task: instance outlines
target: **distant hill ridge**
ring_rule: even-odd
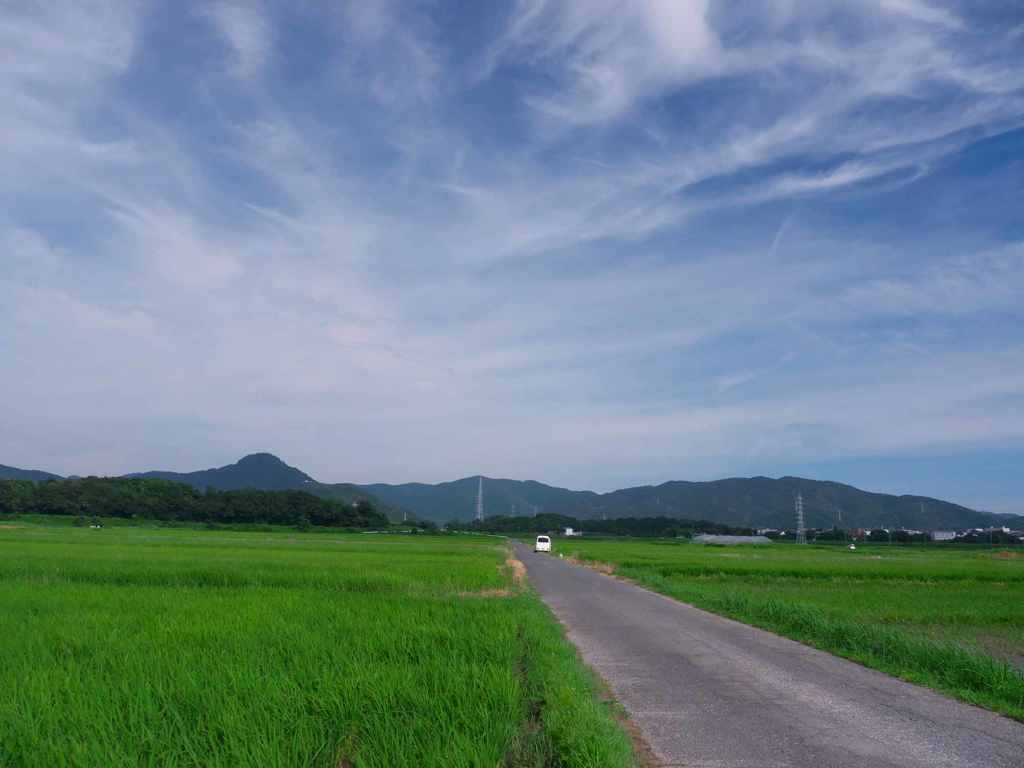
[[[371,494],[352,484],[346,483],[327,484],[320,483],[304,472],[289,465],[273,454],[262,452],[247,455],[234,464],[216,468],[186,473],[163,471],[151,471],[132,474],[127,477],[158,478],[187,484],[202,490],[209,487],[221,490],[235,490],[245,488],[253,488],[263,490],[303,490],[321,497],[349,503],[361,500],[375,501],[383,511],[395,514],[387,502],[383,503]]]
[[[131,477],[165,479],[186,484],[201,489],[211,487],[220,490],[233,490],[245,488],[251,488],[263,490],[279,490],[306,489],[317,482],[303,471],[290,466],[271,453],[255,453],[246,456],[235,463],[221,467],[185,473],[166,471],[150,471],[125,475]]]
[[[29,480],[37,482],[41,482],[47,480],[56,480],[63,479],[61,476],[40,470],[31,470],[21,469],[4,465],[0,465],[0,479],[10,479]]]
[[[655,486],[640,486],[603,493],[570,490],[537,482],[484,478],[485,514],[490,515],[528,516],[540,513],[560,514],[581,519],[640,517],[666,517],[703,520],[747,527],[792,527],[794,499],[799,492],[803,497],[808,527],[831,527],[834,521],[847,528],[903,527],[930,530],[1002,525],[1024,528],[1024,517],[992,514],[930,497],[874,493],[841,483],[793,477],[751,477],[699,482],[671,481]],[[404,510],[419,518],[441,522],[470,519],[474,515],[478,476],[440,483],[373,484],[321,483],[270,453],[253,453],[227,466],[191,472],[148,471],[127,476],[173,480],[201,489],[209,487],[224,490],[251,488],[266,490],[301,489],[323,497],[349,502],[365,499],[376,501],[395,519]],[[61,476],[37,470],[24,470],[0,465],[0,477],[43,481]]]
[[[185,484],[201,490],[212,488],[219,490],[236,490],[248,488],[262,490],[303,490],[321,497],[349,503],[361,500],[369,500],[375,502],[381,510],[394,516],[401,513],[357,486],[348,483],[326,484],[318,482],[304,472],[287,464],[273,454],[261,452],[247,455],[235,463],[221,467],[191,472],[178,472],[157,470],[127,474],[123,477],[161,479]],[[24,479],[38,482],[63,479],[60,475],[34,470],[24,470],[0,465],[0,479]]]
[[[794,525],[794,502],[798,493],[803,496],[807,527],[831,527],[835,521],[845,528],[899,527],[928,530],[996,525],[1024,526],[1024,517],[999,515],[924,496],[901,496],[869,492],[841,483],[792,477],[777,478],[753,477],[700,482],[670,481],[659,485],[627,488],[601,494],[590,491],[575,491],[535,482],[484,478],[485,514],[517,516],[550,513],[585,519],[665,516],[686,519],[698,519],[738,526],[790,528]],[[478,476],[434,485],[415,483],[397,485],[375,484],[360,486],[379,498],[438,522],[470,519],[474,513]]]

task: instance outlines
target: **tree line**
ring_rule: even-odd
[[[46,481],[41,483],[25,480],[0,480],[0,515],[31,514],[152,519],[166,521],[222,523],[261,523],[299,526],[319,526],[367,528],[388,526],[388,519],[367,499],[352,504],[321,498],[301,490],[281,490],[273,491],[250,489],[224,491],[208,488],[204,492],[184,484],[162,479],[88,477]]]
[[[621,518],[605,520],[581,520],[570,516],[548,513],[543,513],[530,517],[508,516],[494,516],[481,521],[462,522],[454,521],[447,524],[448,530],[465,530],[494,533],[544,533],[571,528],[589,533],[643,537],[688,537],[700,533],[747,535],[753,533],[752,529],[701,520],[691,520],[665,517]]]

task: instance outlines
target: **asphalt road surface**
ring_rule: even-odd
[[[689,606],[518,544],[518,553],[539,593],[561,621],[586,662],[604,678],[662,765],[710,768],[774,768],[919,767],[1024,768],[1024,725],[775,635]]]

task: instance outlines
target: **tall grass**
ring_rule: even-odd
[[[629,746],[543,605],[529,592],[498,598],[472,595],[510,586],[500,567],[505,552],[493,542],[476,539],[294,536],[124,530],[39,532],[0,530],[0,690],[0,766],[26,766],[359,766],[364,767],[565,765],[581,768],[631,765]],[[527,732],[543,751],[521,751]]]

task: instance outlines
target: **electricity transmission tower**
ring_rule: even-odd
[[[804,512],[802,493],[798,493],[795,504],[796,520],[796,544],[806,544]]]
[[[483,485],[483,476],[478,476],[478,488],[476,500],[475,515],[475,520],[481,523],[484,519]]]

